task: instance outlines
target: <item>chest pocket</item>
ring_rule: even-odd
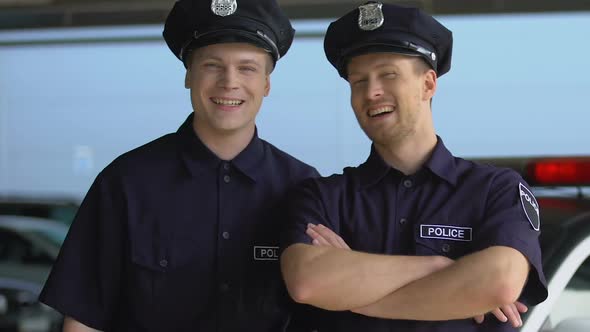
[[[125,292],[134,316],[140,321],[139,317],[145,317],[154,330],[164,330],[168,328],[162,326],[165,320],[176,322],[174,326],[169,329],[179,330],[178,326],[188,326],[189,322],[208,310],[216,284],[213,280],[213,257],[208,246],[202,241],[197,241],[187,235],[183,237],[179,236],[173,237],[166,232],[162,232],[159,227],[154,227],[155,223],[146,223],[130,227],[129,240],[129,265],[127,269]],[[190,303],[190,306],[178,305],[178,303]]]
[[[471,227],[447,225],[446,221],[429,224],[423,223],[417,224],[414,231],[415,245],[415,254],[425,256],[438,255],[448,257],[452,259],[457,259],[470,253],[472,249],[473,231]]]

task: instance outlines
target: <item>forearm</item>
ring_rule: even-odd
[[[100,331],[89,327],[83,324],[68,316],[67,315],[64,319],[64,321],[63,332],[100,332]]]
[[[336,248],[311,246],[303,244],[296,244],[286,249],[281,258],[281,266],[286,284],[290,294],[295,301],[308,304],[328,310],[348,310],[371,304],[403,286],[441,268],[447,261],[442,257],[389,256],[370,254]]]
[[[490,311],[503,305],[510,304],[516,301],[525,283],[529,268],[528,262],[524,256],[515,250],[507,247],[492,247],[465,257],[446,268],[411,283],[388,295],[384,298],[368,306],[353,311],[372,317],[396,319],[427,320],[446,320],[470,318]]]

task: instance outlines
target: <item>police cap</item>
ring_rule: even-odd
[[[186,65],[186,60],[192,49],[218,43],[235,42],[246,42],[262,48],[270,53],[275,63],[286,54],[292,43],[295,31],[292,27],[290,22],[275,0],[177,0],[166,20],[163,33],[164,38],[171,51]]]
[[[324,47],[327,58],[343,78],[347,79],[347,62],[353,56],[370,53],[390,52],[422,57],[440,76],[449,71],[451,63],[452,47],[452,32],[432,17],[421,10],[416,8],[403,7],[391,4],[383,4],[379,2],[370,1],[330,24],[325,37]]]

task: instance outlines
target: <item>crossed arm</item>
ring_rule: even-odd
[[[311,226],[306,231],[314,240],[314,245],[295,244],[286,249],[281,258],[281,266],[287,287],[291,295],[296,301],[329,310],[348,310],[369,316],[394,319],[439,320],[459,319],[475,317],[478,322],[483,321],[483,314],[491,311],[502,321],[510,320],[514,326],[522,325],[519,312],[526,312],[526,307],[516,301],[526,281],[529,269],[528,260],[519,252],[509,247],[492,247],[462,258],[455,262],[440,256],[389,256],[368,254],[351,251],[339,237],[324,226]]]
[[[67,316],[64,319],[64,321],[63,332],[100,332],[100,331],[89,327],[77,321],[74,318]]]

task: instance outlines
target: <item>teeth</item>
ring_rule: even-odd
[[[386,106],[377,109],[373,109],[368,112],[368,114],[370,117],[374,117],[385,113],[390,113],[394,111],[394,108],[391,106]]]
[[[240,100],[236,100],[218,99],[216,98],[212,100],[214,103],[219,105],[234,106],[238,106],[242,104],[244,102]]]

